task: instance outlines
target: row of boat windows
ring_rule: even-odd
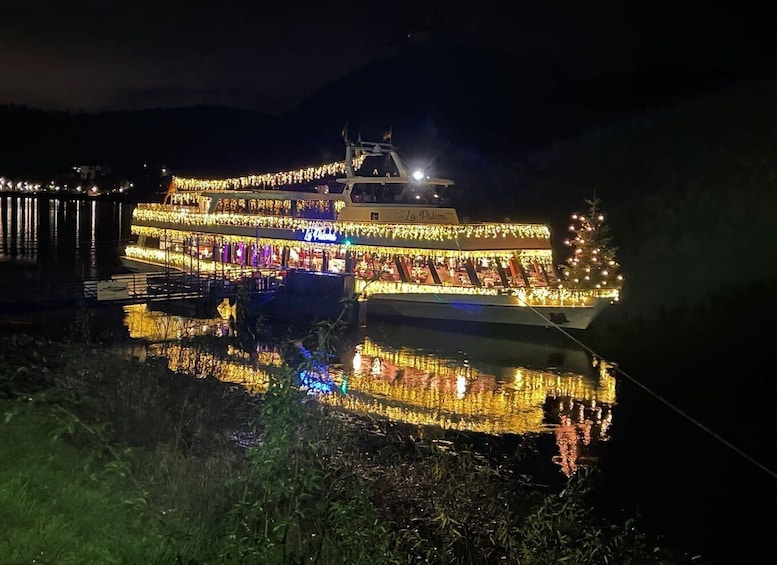
[[[284,200],[220,198],[215,205],[215,213],[238,214],[250,214],[294,217],[312,219],[333,220],[344,204],[341,200]],[[445,201],[438,193],[437,189],[430,185],[410,183],[398,184],[375,184],[363,183],[355,185],[351,193],[352,200],[357,203],[378,203],[444,205]],[[208,212],[210,205],[210,198],[202,197],[198,200],[190,193],[175,193],[170,200],[172,204],[182,206],[198,206],[202,213]]]
[[[559,281],[553,268],[533,261],[522,263],[514,258],[504,262],[493,259],[466,260],[397,256],[385,256],[365,254],[357,260],[353,270],[358,277],[370,280],[375,279],[390,282],[409,282],[419,284],[431,284],[453,286],[496,288],[534,286],[546,286]]]
[[[332,272],[354,272],[357,277],[370,280],[471,287],[501,288],[530,286],[535,287],[552,285],[558,282],[558,277],[552,265],[546,265],[536,261],[520,261],[515,257],[507,261],[488,257],[466,260],[451,258],[381,254],[377,253],[332,253],[304,246],[281,246],[277,245],[233,244],[205,245],[186,240],[182,242],[162,242],[160,248],[191,256],[190,269],[199,269],[199,261],[215,262],[238,268],[282,268]],[[149,238],[145,245],[154,246],[159,241]]]
[[[248,214],[296,217],[299,218],[331,220],[335,219],[337,210],[342,207],[343,203],[339,201],[327,200],[276,200],[254,199],[220,199],[216,205],[215,213]]]
[[[294,200],[282,199],[276,200],[258,199],[221,198],[216,202],[215,213],[232,214],[243,214],[277,216],[283,216],[310,219],[332,220],[336,219],[336,213],[342,209],[344,202],[337,200]],[[196,197],[191,193],[175,193],[170,199],[170,204],[178,206],[197,206],[201,214],[209,211],[211,203],[211,198],[202,196]]]
[[[440,205],[445,203],[438,190],[433,186],[421,183],[356,183],[351,192],[351,199],[357,203],[363,202],[368,203],[387,203]]]

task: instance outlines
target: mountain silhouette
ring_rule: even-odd
[[[481,185],[495,164],[510,161],[563,140],[695,94],[732,78],[654,69],[579,78],[547,54],[529,53],[519,56],[498,51],[439,45],[409,47],[392,57],[370,63],[328,84],[293,110],[279,116],[249,110],[210,106],[90,113],[54,112],[15,106],[0,106],[0,175],[45,179],[80,164],[109,163],[112,169],[131,176],[142,163],[167,166],[174,174],[220,176],[284,169],[339,159],[344,155],[340,131],[347,122],[350,136],[374,140],[391,127],[394,141],[403,152],[460,183]]]
[[[5,134],[0,137],[0,174],[36,179],[59,174],[75,165],[109,163],[114,170],[132,170],[142,163],[168,164],[172,167],[181,166],[204,172],[243,166],[262,150],[260,133],[272,125],[275,118],[257,112],[213,106],[197,106],[181,108],[91,113],[54,112],[15,106],[0,106],[0,129]]]

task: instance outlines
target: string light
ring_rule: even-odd
[[[132,245],[126,248],[126,257],[185,270],[196,260],[198,270],[208,273],[227,268],[249,274],[262,269],[250,266],[242,251],[242,245],[291,250],[292,259],[304,254],[309,258],[324,250],[332,260],[399,256],[410,261],[457,261],[471,261],[478,265],[500,264],[504,269],[515,264],[527,270],[532,284],[535,274],[542,281],[547,273],[546,286],[515,287],[513,279],[518,278],[515,272],[510,273],[510,283],[468,286],[465,276],[459,282],[451,269],[451,280],[438,284],[407,282],[376,280],[364,269],[364,278],[356,277],[356,293],[365,298],[378,294],[422,293],[494,296],[517,306],[551,306],[594,307],[599,299],[618,300],[622,279],[603,225],[604,218],[593,201],[590,217],[596,219],[596,227],[584,216],[572,215],[578,224],[569,226],[574,235],[566,244],[576,247],[562,273],[568,285],[557,284],[548,226],[540,224],[502,223],[451,224],[435,223],[393,223],[373,221],[336,221],[293,217],[289,200],[278,197],[277,202],[288,206],[276,214],[222,212],[206,213],[207,207],[141,204],[133,210],[132,234],[163,240],[167,249],[155,249]],[[337,162],[317,167],[227,179],[200,179],[174,178],[174,187],[190,191],[230,190],[298,183],[345,172],[345,162]],[[215,249],[225,244],[239,244],[232,263],[186,253],[179,246],[171,247],[168,243],[175,241],[198,241],[197,246]],[[218,198],[219,194],[209,194],[201,198]]]
[[[611,245],[611,241],[605,221],[605,216],[599,212],[599,199],[588,200],[589,208],[588,216],[572,214],[572,219],[576,221],[569,226],[569,230],[574,233],[575,237],[564,242],[567,247],[574,247],[572,255],[567,260],[567,265],[561,267],[561,272],[564,279],[584,288],[599,289],[606,287],[610,289],[618,289],[622,286],[623,276],[617,272],[619,265],[615,259],[617,248]]]
[[[384,346],[367,338],[354,349],[352,374],[337,368],[330,369],[336,382],[348,378],[349,394],[323,396],[318,399],[344,410],[380,416],[419,425],[433,425],[451,429],[470,430],[492,434],[519,433],[541,433],[549,430],[544,409],[549,398],[569,399],[569,410],[586,408],[600,428],[598,440],[604,441],[612,419],[610,407],[616,404],[615,383],[609,362],[596,360],[598,375],[590,376],[575,372],[562,373],[519,367],[507,368],[506,374],[515,374],[514,380],[502,381],[472,365],[454,359],[408,349]],[[265,392],[269,383],[269,370],[284,365],[277,348],[258,348],[255,355],[228,344],[225,354],[217,356],[199,349],[187,347],[174,340],[205,334],[224,323],[219,319],[190,319],[148,309],[147,304],[125,306],[125,324],[131,337],[152,342],[146,354],[166,358],[170,370],[202,377],[214,376],[225,382],[240,384],[256,394]]]
[[[548,431],[544,407],[548,398],[568,396],[585,402],[598,399],[598,391],[591,379],[579,374],[559,374],[522,368],[524,375],[521,384],[499,383],[490,376],[475,372],[466,382],[475,383],[484,378],[493,385],[478,390],[472,385],[462,395],[461,368],[454,368],[452,360],[435,359],[406,353],[400,354],[401,362],[394,363],[396,352],[381,350],[391,362],[381,362],[382,370],[377,375],[368,370],[348,375],[348,394],[319,396],[320,401],[346,411],[383,417],[416,425],[432,425],[449,429],[466,430],[497,435],[509,433],[540,433]],[[278,365],[274,357],[268,367],[254,366],[247,355],[234,354],[227,359],[178,344],[166,344],[152,347],[149,354],[167,358],[169,368],[175,372],[194,373],[201,376],[212,375],[223,381],[242,385],[254,393],[266,392],[269,382],[269,367]],[[436,362],[440,372],[420,370],[417,366]],[[365,352],[360,362],[371,367],[377,358]],[[340,381],[345,375],[333,370],[334,381]],[[402,370],[403,378],[396,379],[397,370]]]
[[[411,246],[406,247],[379,245],[366,245],[345,241],[341,243],[309,242],[260,236],[250,238],[250,242],[257,245],[288,246],[310,249],[321,249],[340,256],[347,251],[354,253],[368,253],[375,255],[411,254],[415,256],[430,256],[448,259],[500,259],[504,261],[516,257],[523,262],[536,261],[545,266],[551,266],[553,262],[552,249],[484,250],[471,251],[456,249],[434,249]],[[207,234],[141,226],[133,226],[132,234],[160,238],[199,239],[200,245],[211,246],[223,243],[234,244],[247,241],[245,236]],[[132,253],[136,258],[145,248],[130,244],[125,250],[128,257]],[[161,251],[161,257],[174,252],[154,249],[149,251]],[[189,256],[184,254],[186,265],[190,261]]]
[[[171,189],[178,191],[203,191],[244,190],[252,188],[263,188],[305,183],[331,176],[342,175],[346,173],[346,161],[338,161],[314,167],[307,167],[289,171],[255,174],[239,177],[216,179],[204,179],[173,176]],[[358,169],[365,159],[365,155],[358,155],[353,158],[354,169]]]
[[[16,180],[4,177],[0,177],[0,191],[27,192],[36,192],[40,191],[42,187],[41,183],[23,180]]]
[[[133,231],[142,226],[162,228],[177,226],[192,228],[218,228],[224,226],[244,227],[254,229],[283,229],[296,231],[315,230],[327,230],[340,234],[344,237],[374,237],[414,241],[423,240],[432,241],[513,238],[544,240],[548,242],[550,238],[550,232],[548,226],[537,224],[496,223],[462,224],[405,224],[393,223],[314,220],[284,216],[270,216],[246,214],[200,213],[184,207],[171,209],[165,205],[153,204],[139,204],[133,212]],[[503,246],[508,246],[510,242],[505,241]]]
[[[449,294],[477,296],[505,296],[513,298],[513,305],[520,307],[553,306],[593,306],[596,299],[618,300],[619,294],[618,289],[578,289],[562,287],[537,287],[504,289],[500,288],[476,287],[411,283],[357,279],[355,283],[355,292],[365,298],[378,294],[414,293],[433,294]],[[125,252],[127,257],[162,266],[166,265],[185,270],[190,265],[193,258],[185,253],[134,246],[128,246]],[[252,269],[238,264],[227,264],[210,261],[199,261],[199,270],[208,274],[229,267],[239,270],[244,269],[249,272],[261,272],[259,268]]]

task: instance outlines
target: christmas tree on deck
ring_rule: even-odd
[[[606,224],[604,214],[600,211],[600,199],[586,200],[589,207],[587,214],[572,214],[573,223],[569,227],[571,236],[564,244],[572,248],[572,254],[560,268],[565,286],[569,288],[596,289],[621,289],[623,278],[619,271],[620,266],[616,259],[617,247],[612,246],[612,239]]]

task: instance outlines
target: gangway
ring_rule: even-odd
[[[250,295],[274,293],[281,285],[282,277],[277,272],[255,273],[251,277],[237,278],[212,273],[208,275],[161,271],[114,275],[107,279],[73,280],[20,283],[0,285],[0,314],[32,309],[46,309],[115,304],[121,305],[165,301],[236,298],[240,287],[244,286]]]

